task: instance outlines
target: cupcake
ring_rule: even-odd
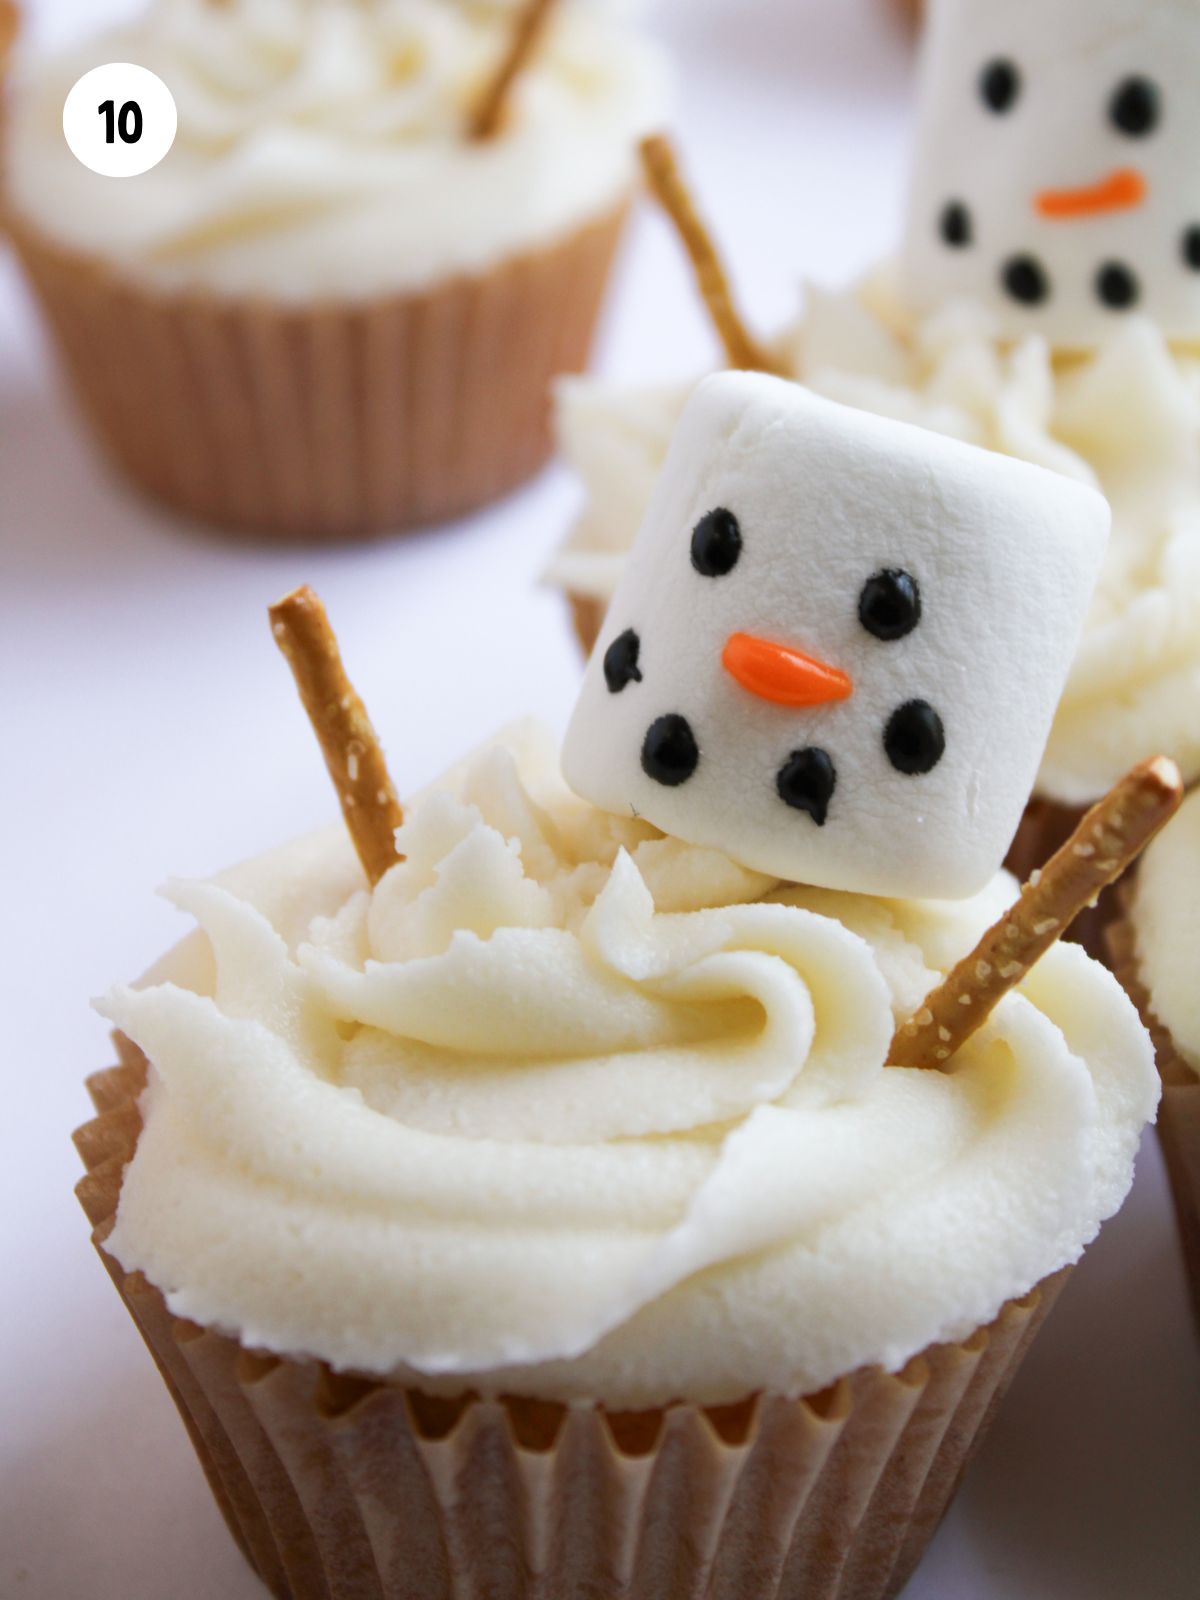
[[[656,51],[601,0],[392,0],[367,6],[351,0],[156,0],[142,20],[53,59],[27,63],[13,86],[5,158],[7,224],[56,340],[72,389],[108,456],[141,487],[186,514],[256,538],[346,539],[463,514],[512,489],[541,466],[552,448],[546,394],[554,374],[582,369],[636,175],[636,136],[661,116],[663,77]],[[118,183],[84,169],[62,141],[61,110],[68,89],[87,69],[117,59],[153,69],[175,95],[180,127],[171,153],[150,173]]]
[[[1189,783],[1200,777],[1200,732],[1193,711],[1200,683],[1200,236],[1191,224],[1200,207],[1189,142],[1192,68],[1200,68],[1200,11],[1188,0],[1150,7],[1122,0],[1099,17],[1067,0],[999,8],[972,0],[941,0],[926,32],[912,194],[901,254],[846,292],[808,289],[802,318],[767,345],[760,362],[829,397],[1033,462],[1101,489],[1114,509],[1113,533],[1091,613],[1052,729],[1032,805],[1014,845],[1013,868],[1023,875],[1068,834],[1085,810],[1132,763],[1165,749],[1179,762]],[[589,646],[617,581],[689,385],[634,392],[615,384],[566,383],[559,393],[560,442],[588,491],[584,511],[549,575],[570,596]]]
[[[91,1084],[99,1115],[77,1138],[89,1171],[79,1189],[101,1253],[172,1391],[231,1531],[273,1594],[304,1597],[595,1594],[891,1596],[914,1568],[1064,1275],[1129,1188],[1139,1135],[1158,1098],[1151,1046],[1134,1008],[1108,971],[1054,938],[1077,905],[1131,856],[1178,798],[1166,768],[1136,774],[1019,900],[997,845],[1036,757],[1107,530],[1100,497],[1045,473],[812,399],[770,379],[716,379],[689,410],[639,555],[657,583],[617,598],[640,606],[641,642],[596,657],[560,760],[552,741],[526,728],[503,736],[401,809],[315,596],[299,590],[271,612],[340,795],[346,826],[169,893],[199,928],[137,985],[113,990],[100,1007],[118,1029],[123,1064]],[[838,509],[848,536],[830,585],[882,537],[923,586],[911,638],[882,639],[896,593],[873,590],[858,639],[795,579],[780,550],[823,548]],[[951,668],[985,608],[1004,637],[1046,586],[1062,609],[1062,630],[1033,629],[1002,696],[1025,716],[977,746],[972,694]],[[863,791],[855,735],[927,671],[943,689],[944,760]],[[808,631],[766,656],[744,646],[713,674],[678,669],[654,645],[691,581],[699,639],[723,632],[722,597],[763,630],[785,587]],[[765,770],[802,729],[819,730],[841,765],[821,819],[800,763],[770,810],[733,802],[755,751]],[[689,774],[677,723],[631,761],[629,729],[668,703],[705,737]],[[952,553],[965,520],[989,535],[990,566],[973,587]],[[719,491],[728,517],[681,541],[675,514]],[[897,509],[872,533],[858,515],[887,482]],[[872,812],[892,839],[888,853],[870,846]],[[964,827],[963,790],[977,796],[978,828]],[[852,696],[830,695],[836,671],[856,681]]]
[[[9,54],[16,39],[19,28],[19,16],[13,0],[0,0],[0,75],[5,71]]]
[[[1108,930],[1114,967],[1138,1007],[1154,1041],[1163,1091],[1157,1126],[1175,1204],[1197,1322],[1200,1327],[1200,1003],[1195,980],[1196,951],[1200,948],[1200,910],[1195,889],[1200,868],[1200,794],[1193,793],[1147,854],[1135,884],[1124,896],[1124,916]]]

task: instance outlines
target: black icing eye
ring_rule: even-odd
[[[1160,91],[1155,83],[1141,76],[1132,76],[1119,83],[1112,96],[1109,106],[1109,117],[1116,129],[1127,136],[1139,138],[1147,136],[1156,129],[1161,119],[1162,112]]]
[[[676,787],[686,782],[694,773],[699,763],[700,753],[690,725],[682,715],[668,714],[657,719],[648,730],[643,743],[642,756],[643,771],[653,780],[667,787]]]
[[[836,786],[836,771],[832,760],[825,751],[817,748],[807,748],[793,752],[778,773],[776,783],[778,795],[789,807],[806,812],[818,827],[822,827],[826,820],[829,804]]]
[[[889,719],[884,736],[884,747],[891,765],[902,774],[915,776],[926,774],[938,764],[945,752],[945,737],[943,725],[936,711],[925,700],[912,700],[899,707]]]
[[[893,641],[902,638],[916,628],[921,618],[921,603],[919,587],[912,575],[898,569],[886,569],[877,573],[864,585],[859,598],[858,613],[861,624],[868,632],[881,641]]]
[[[691,562],[696,571],[705,577],[718,577],[726,575],[734,568],[741,554],[742,538],[739,524],[735,515],[727,509],[717,508],[704,515],[696,525],[691,539]]]
[[[639,664],[640,641],[636,632],[629,628],[610,643],[604,657],[603,669],[607,687],[612,694],[620,693],[631,681],[641,682],[643,676]]]
[[[1181,241],[1181,252],[1184,263],[1191,271],[1200,271],[1200,226],[1192,225],[1184,230]]]
[[[1004,114],[1010,111],[1020,96],[1021,82],[1018,70],[1011,61],[1003,58],[996,58],[987,63],[980,74],[979,91],[984,104],[995,114]]]

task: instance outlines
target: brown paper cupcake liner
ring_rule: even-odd
[[[896,1594],[919,1562],[1005,1389],[1067,1273],[1054,1275],[961,1344],[932,1346],[895,1375],[865,1369],[803,1400],[764,1395],[713,1409],[682,1404],[629,1414],[517,1398],[440,1400],[391,1382],[339,1376],[322,1364],[248,1352],[231,1338],[174,1317],[141,1274],[126,1274],[104,1248],[141,1125],[136,1101],[145,1081],[146,1061],[120,1040],[123,1063],[88,1083],[98,1115],[75,1135],[88,1173],[77,1187],[97,1248],[175,1400],[218,1505],[247,1560],[278,1600],[617,1600],[768,1600],[876,1600]]]
[[[363,303],[300,308],[253,300],[156,292],[91,258],[63,250],[11,216],[8,229],[46,316],[75,395],[105,452],[136,484],[179,511],[234,532],[265,539],[342,540],[432,523],[465,513],[509,492],[539,469],[553,452],[548,391],[555,375],[583,370],[626,211],[625,205],[550,247],[511,259],[480,277],[460,277],[423,292]]]
[[[14,0],[0,0],[0,90],[2,90],[4,74],[12,48],[15,43],[20,27],[20,17]]]
[[[1133,898],[1132,886],[1125,884],[1118,894],[1118,915],[1107,930],[1110,965],[1139,1012],[1153,1040],[1163,1094],[1157,1118],[1157,1131],[1171,1190],[1198,1334],[1200,1330],[1200,1080],[1182,1057],[1169,1029],[1155,1015],[1147,988],[1142,981],[1133,925],[1129,913]]]

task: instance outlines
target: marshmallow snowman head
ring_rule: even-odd
[[[1002,332],[1012,337],[1041,330],[1054,346],[1083,349],[1097,345],[1131,313],[1143,311],[1174,339],[1200,336],[1200,66],[1200,0],[935,0],[924,45],[914,172],[901,266],[904,292],[917,309],[928,311],[961,296],[984,302],[997,314]]]
[[[688,405],[594,653],[564,746],[564,776],[577,793],[608,812],[641,815],[665,832],[782,879],[887,896],[965,897],[981,889],[1000,866],[1028,798],[1100,565],[1109,525],[1108,505],[1097,492],[1053,473],[917,428],[837,405],[781,379],[731,372],[702,382]]]

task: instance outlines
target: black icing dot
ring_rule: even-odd
[[[896,641],[914,630],[921,618],[921,603],[919,587],[912,575],[898,569],[886,569],[877,573],[864,585],[859,598],[858,613],[861,624],[873,636],[883,641]]]
[[[889,719],[884,736],[884,747],[891,765],[905,775],[923,775],[932,770],[942,758],[945,748],[945,735],[943,725],[936,711],[925,700],[912,700],[899,707]]]
[[[1021,85],[1020,75],[1014,63],[1006,59],[998,58],[986,63],[979,80],[979,90],[985,105],[995,114],[1004,114],[1011,110],[1019,96]]]
[[[1012,298],[1025,305],[1037,305],[1049,298],[1050,286],[1045,270],[1035,257],[1028,255],[1020,255],[1011,258],[1005,263],[1002,272],[1002,281],[1007,292]]]
[[[642,755],[642,768],[650,778],[664,786],[675,787],[684,783],[693,775],[699,763],[700,753],[690,725],[682,715],[668,714],[657,719],[650,727],[643,742]]]
[[[691,562],[696,571],[707,578],[727,575],[737,563],[742,549],[742,538],[738,520],[732,512],[724,508],[717,508],[704,515],[694,528],[691,544]]]
[[[1106,307],[1118,310],[1128,309],[1137,303],[1140,295],[1140,288],[1136,277],[1128,267],[1118,262],[1107,262],[1096,273],[1095,286],[1097,295]]]
[[[942,209],[939,220],[939,232],[944,243],[951,248],[967,248],[973,241],[973,224],[970,211],[963,202],[955,200],[947,203]]]
[[[640,638],[633,629],[627,629],[610,644],[604,656],[603,669],[607,687],[612,694],[620,693],[631,681],[641,682],[643,675],[639,666]]]
[[[832,760],[825,751],[817,748],[805,748],[792,753],[779,771],[776,781],[777,793],[789,807],[806,812],[819,828],[823,826],[827,817],[829,804],[836,786],[836,771]]]
[[[1154,131],[1161,118],[1161,96],[1157,84],[1143,77],[1133,76],[1121,81],[1114,90],[1109,107],[1110,120],[1119,131],[1131,137],[1143,137]]]
[[[1188,268],[1194,271],[1200,271],[1200,225],[1192,225],[1185,229],[1181,241],[1181,251],[1183,259]]]

